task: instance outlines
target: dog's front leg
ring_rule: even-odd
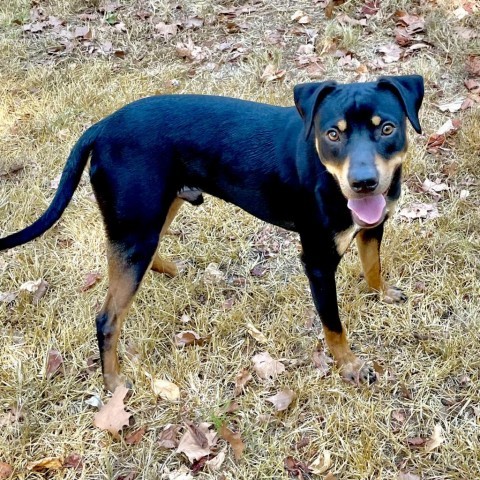
[[[340,321],[338,307],[336,291],[335,274],[336,265],[316,263],[310,262],[304,254],[303,260],[305,271],[309,280],[313,300],[322,322],[326,342],[331,353],[340,369],[342,377],[348,381],[357,384],[363,382],[374,383],[376,376],[374,370],[354,355],[349,346],[345,329]]]

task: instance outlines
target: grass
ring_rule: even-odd
[[[166,466],[173,471],[188,462],[182,457],[158,448],[156,440],[165,424],[222,419],[222,407],[232,398],[235,375],[244,367],[251,368],[251,356],[264,350],[286,363],[287,371],[274,383],[262,383],[255,377],[238,400],[241,408],[228,419],[241,433],[247,448],[241,461],[235,462],[230,449],[220,474],[200,473],[199,479],[287,479],[282,463],[288,455],[309,462],[326,448],[332,453],[332,472],[340,479],[397,479],[400,470],[415,473],[422,479],[480,479],[479,417],[480,245],[478,153],[480,122],[478,107],[454,114],[439,112],[437,105],[466,92],[463,86],[466,56],[480,52],[478,39],[466,41],[455,35],[455,26],[479,27],[479,11],[460,21],[450,15],[462,2],[439,1],[414,7],[408,1],[384,0],[380,14],[364,29],[357,26],[338,27],[335,18],[326,19],[320,6],[304,1],[258,3],[258,9],[234,20],[249,27],[231,35],[217,16],[219,5],[212,1],[172,3],[167,1],[127,2],[117,13],[128,33],[119,32],[98,18],[90,21],[96,47],[109,40],[126,58],[89,52],[89,46],[77,44],[71,52],[47,53],[60,40],[53,32],[23,33],[21,23],[28,19],[30,2],[16,0],[0,5],[0,171],[22,164],[20,172],[0,177],[0,234],[18,230],[38,217],[54,195],[50,183],[60,172],[71,147],[83,129],[131,100],[155,93],[190,92],[230,95],[284,105],[292,104],[292,85],[309,79],[305,71],[295,68],[295,51],[308,37],[293,34],[291,16],[300,8],[312,17],[317,52],[330,43],[352,50],[365,66],[379,56],[374,48],[392,41],[393,13],[400,9],[425,15],[429,48],[377,71],[369,67],[368,79],[383,74],[420,73],[426,78],[426,96],[421,117],[425,135],[412,137],[406,166],[405,187],[399,210],[414,201],[432,203],[433,199],[418,188],[425,178],[443,180],[450,186],[438,202],[440,218],[406,222],[397,214],[387,227],[382,259],[387,276],[407,293],[409,301],[397,307],[380,303],[367,293],[354,248],[347,253],[337,274],[340,308],[355,352],[383,366],[381,380],[371,388],[355,388],[342,382],[337,371],[323,379],[310,360],[317,339],[322,336],[318,319],[309,327],[312,303],[298,259],[298,237],[266,225],[233,207],[209,197],[201,208],[184,207],[162,245],[162,253],[187,265],[183,274],[173,280],[149,272],[123,330],[122,352],[123,370],[136,386],[127,404],[136,421],[127,433],[144,424],[148,429],[140,444],[129,446],[92,426],[95,409],[84,402],[94,394],[106,399],[99,372],[87,373],[87,359],[97,352],[93,319],[106,291],[105,247],[101,221],[86,178],[60,222],[46,235],[28,245],[3,253],[0,258],[0,292],[17,291],[23,282],[44,278],[50,286],[38,305],[23,291],[12,304],[0,303],[0,460],[14,466],[13,478],[45,478],[26,469],[27,463],[49,456],[82,455],[84,469],[50,472],[50,479],[114,479],[135,470],[142,479],[160,478]],[[449,150],[438,156],[426,153],[426,138],[454,115],[463,120]],[[206,19],[203,28],[183,31],[167,41],[155,37],[154,22],[179,20],[194,14]],[[46,14],[65,19],[70,29],[82,24],[77,15],[86,10],[85,1],[42,1]],[[175,43],[189,39],[211,51],[207,63],[193,65],[175,55]],[[182,389],[178,405],[155,398],[148,375],[173,381]],[[441,424],[446,441],[431,454],[408,447],[407,438],[430,437],[436,424]],[[297,399],[285,413],[265,420],[274,411],[266,399],[284,386],[296,391]],[[208,345],[180,350],[174,346],[173,335],[187,328],[213,337]],[[360,76],[323,53],[326,77],[352,82]],[[227,41],[240,42],[249,52],[232,64],[213,45]],[[285,81],[260,85],[259,78],[268,62],[287,70]],[[203,283],[203,271],[212,262],[218,263],[228,281],[216,286]],[[47,379],[46,360],[51,348],[63,353],[64,371]],[[79,294],[86,273],[99,270],[103,278],[92,289]],[[247,334],[246,323],[253,322],[269,340],[262,346]],[[266,31],[283,28],[284,47],[266,43]],[[353,16],[361,4],[351,0],[335,11]],[[268,267],[263,277],[250,276],[251,269],[260,262]],[[12,409],[21,409],[21,420],[6,421]],[[152,13],[150,20],[141,20],[135,13],[142,8]],[[407,418],[398,427],[391,415],[401,411]],[[306,436],[311,442],[298,452],[294,444]],[[179,321],[184,313],[192,317],[188,326]],[[226,300],[234,298],[232,308],[223,308]],[[86,2],[92,13],[99,2]],[[469,196],[461,200],[460,190],[469,190]]]

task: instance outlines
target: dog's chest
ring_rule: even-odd
[[[348,249],[354,238],[360,229],[360,227],[354,224],[348,228],[335,234],[334,239],[336,249],[339,255],[343,256],[347,249]]]

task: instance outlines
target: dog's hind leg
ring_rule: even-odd
[[[172,277],[176,276],[179,272],[177,265],[173,262],[165,259],[160,256],[158,252],[157,252],[154,257],[152,264],[151,269],[157,272],[166,274],[167,276]],[[174,218],[178,212],[184,200],[180,198],[175,198],[170,207],[160,233],[160,241],[166,233],[168,229]]]
[[[106,299],[102,308],[96,318],[97,336],[101,359],[104,383],[106,388],[113,392],[117,386],[125,383],[120,374],[117,346],[123,322],[132,303],[135,294],[140,286],[145,273],[150,265],[158,243],[158,233],[152,232],[146,233],[144,231],[140,234],[125,234],[121,239],[109,240],[108,245],[108,263],[109,285]]]

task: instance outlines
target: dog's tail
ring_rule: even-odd
[[[58,188],[50,205],[40,218],[36,220],[33,224],[20,231],[0,239],[0,251],[24,244],[38,237],[52,227],[61,216],[69,203],[79,183],[92,149],[93,144],[101,129],[100,127],[101,123],[97,123],[91,127],[82,135],[73,148],[69,156],[64,169],[62,173]]]

